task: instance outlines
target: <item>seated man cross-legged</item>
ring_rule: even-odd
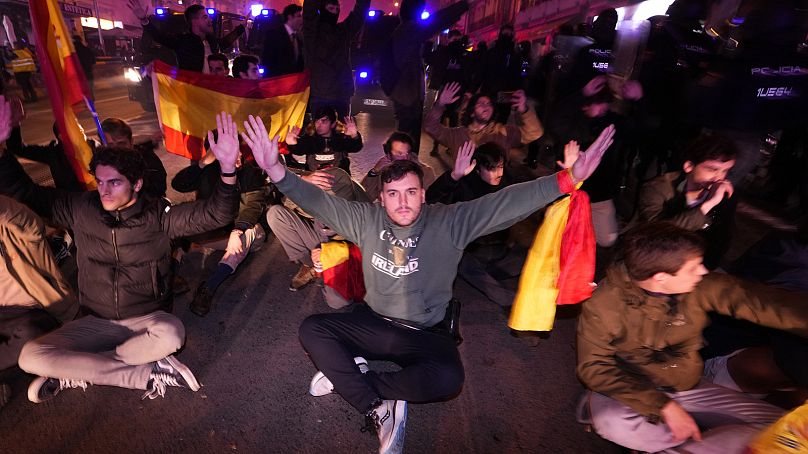
[[[163,396],[170,385],[198,390],[200,386],[191,371],[173,356],[185,342],[185,329],[180,319],[170,313],[173,298],[172,283],[171,239],[215,229],[232,222],[238,205],[235,165],[238,154],[237,132],[228,115],[217,117],[220,141],[212,146],[223,171],[214,194],[207,200],[171,206],[167,200],[141,196],[145,164],[141,155],[124,148],[101,148],[94,155],[89,166],[99,189],[95,191],[72,193],[35,185],[14,157],[0,150],[0,193],[25,202],[38,214],[73,231],[77,250],[78,294],[85,317],[68,322],[58,329],[24,345],[18,363],[24,371],[40,376],[29,385],[28,399],[38,403],[53,397],[62,390],[92,384],[146,390],[144,397]],[[0,140],[5,140],[10,129],[8,104],[0,96]]]
[[[676,452],[701,453],[742,453],[751,437],[785,413],[782,409],[752,396],[710,382],[698,350],[703,346],[702,331],[709,323],[708,312],[715,312],[807,337],[808,333],[808,313],[805,309],[805,296],[707,271],[702,262],[704,248],[701,236],[666,222],[652,222],[628,232],[624,242],[623,260],[610,267],[605,280],[585,303],[578,324],[578,377],[589,390],[581,402],[581,419],[592,424],[597,433],[608,440],[631,449],[654,452],[677,448]],[[727,374],[712,370],[711,377]]]
[[[353,305],[351,312],[312,315],[304,320],[299,331],[300,341],[320,371],[316,378],[330,382],[331,386],[312,383],[312,388],[334,390],[367,418],[369,427],[378,433],[381,453],[401,453],[403,448],[408,402],[426,403],[453,397],[459,393],[464,381],[464,371],[455,339],[447,327],[452,311],[448,311],[458,264],[467,245],[480,236],[508,227],[573,189],[576,182],[584,179],[594,171],[612,140],[614,128],[606,128],[597,141],[581,155],[571,170],[509,187],[483,198],[454,205],[426,205],[421,166],[409,160],[397,160],[383,170],[380,203],[351,202],[332,196],[288,171],[278,159],[277,137],[271,141],[261,120],[251,117],[245,124],[247,140],[257,161],[280,191],[306,211],[358,246],[362,252],[362,265],[367,305]],[[364,361],[356,357],[394,362],[403,368],[396,372],[365,371]],[[474,143],[468,142],[462,148],[468,153]]]

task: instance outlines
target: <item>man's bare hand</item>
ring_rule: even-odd
[[[585,97],[590,97],[596,94],[603,89],[604,85],[605,87],[609,79],[605,76],[597,76],[592,79],[583,87],[582,91]]]
[[[300,178],[326,191],[331,190],[333,186],[334,178],[332,174],[322,171],[316,171],[304,176]]]
[[[476,160],[473,160],[474,150],[475,152],[475,144],[471,141],[466,141],[460,148],[451,173],[451,178],[457,181],[472,172],[476,165]]]
[[[358,134],[357,126],[354,118],[350,116],[346,116],[344,119],[345,123],[345,134],[352,138],[356,138]]]
[[[459,95],[458,94],[461,88],[460,84],[456,82],[452,82],[445,85],[442,89],[438,97],[437,102],[440,106],[445,106],[453,103],[459,99]]]
[[[613,142],[615,131],[614,125],[610,125],[603,130],[595,141],[589,146],[585,152],[580,152],[578,158],[573,164],[571,169],[572,175],[576,182],[582,181],[592,175],[601,161],[604,154]]]
[[[580,146],[577,141],[572,140],[566,144],[564,148],[564,161],[556,161],[558,166],[563,169],[569,169],[574,163],[577,160],[580,153]]]
[[[512,108],[520,113],[524,113],[528,111],[527,104],[527,98],[524,90],[518,90],[513,93],[511,100]]]
[[[279,151],[278,147],[279,137],[277,135],[270,141],[268,133],[261,118],[249,115],[248,120],[244,122],[245,132],[241,134],[243,138],[252,151],[256,161],[260,168],[266,171],[271,181],[276,182],[282,180],[285,174],[285,167],[279,162]]]
[[[301,131],[300,127],[290,125],[287,133],[285,141],[287,145],[295,145],[298,143],[298,139]]]
[[[211,150],[220,164],[222,173],[231,173],[235,171],[240,152],[239,147],[237,127],[230,114],[222,112],[216,115],[217,131],[218,139],[214,139],[212,131],[208,131],[208,139]]]
[[[226,253],[230,254],[231,256],[241,254],[243,251],[243,247],[242,238],[243,232],[237,230],[233,230],[230,234],[226,248]]]
[[[671,431],[673,440],[677,442],[683,442],[691,438],[696,441],[702,441],[701,433],[694,419],[675,401],[671,400],[662,408],[661,413],[663,420],[667,425]]]
[[[707,199],[702,204],[700,209],[705,215],[722,202],[726,196],[728,198],[733,196],[734,188],[731,182],[727,180],[721,180],[711,185]]]

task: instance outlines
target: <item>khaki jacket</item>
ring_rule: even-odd
[[[662,391],[684,391],[695,387],[703,372],[703,363],[698,351],[703,345],[702,332],[709,322],[707,312],[715,312],[808,337],[808,295],[790,292],[740,280],[724,274],[711,273],[691,292],[674,299],[668,295],[652,296],[630,281],[624,266],[616,265],[609,270],[605,281],[584,304],[577,331],[578,357],[577,373],[580,380],[591,390],[609,396],[652,419],[658,419],[661,408],[671,399]]]
[[[5,196],[0,196],[0,243],[5,251],[2,258],[12,276],[28,294],[53,316],[63,322],[74,319],[78,311],[78,303],[69,285],[57,265],[44,235],[44,222],[28,208]]]
[[[638,197],[637,212],[631,226],[650,221],[668,221],[686,230],[697,231],[706,227],[710,222],[710,218],[702,213],[699,205],[688,207],[683,193],[678,190],[679,184],[684,180],[683,172],[669,172],[653,179],[644,184]]]

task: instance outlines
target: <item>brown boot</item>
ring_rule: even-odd
[[[297,291],[313,281],[316,276],[315,272],[313,268],[303,264],[300,268],[296,274],[292,279],[289,289],[291,291]]]

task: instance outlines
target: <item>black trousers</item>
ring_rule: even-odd
[[[300,328],[299,334],[301,343],[309,354],[316,367],[333,383],[336,392],[361,413],[367,413],[377,399],[406,401],[420,403],[442,400],[455,396],[460,392],[464,379],[464,371],[455,341],[449,334],[405,328],[383,319],[365,305],[355,305],[352,312],[345,313],[312,315],[305,319]],[[369,372],[362,374],[353,360],[357,355],[369,360],[386,360],[398,364],[402,369],[397,372]]]

